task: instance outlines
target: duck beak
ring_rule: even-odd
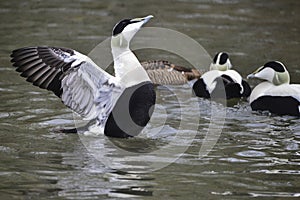
[[[149,15],[145,17],[144,17],[142,21],[144,21],[144,24],[148,22],[148,21],[154,17],[153,15]]]
[[[143,22],[143,24],[146,24],[152,17],[153,19],[153,15],[148,15],[148,16],[141,18],[135,18],[130,21],[133,22]]]
[[[255,78],[255,74],[253,72],[251,75],[250,73],[247,77],[247,79],[251,79]]]
[[[256,78],[256,74],[261,71],[261,69],[264,67],[262,66],[260,67],[252,73],[247,76],[247,79],[251,79]]]

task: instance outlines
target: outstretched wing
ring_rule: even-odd
[[[65,48],[53,47],[26,47],[20,49],[14,50],[11,55],[12,59],[11,61],[16,68],[16,71],[20,72],[22,77],[25,77],[28,82],[32,82],[35,86],[52,91],[55,95],[59,97],[65,105],[86,119],[94,119],[98,117],[99,123],[104,123],[109,115],[116,101],[124,89],[119,85],[115,78],[107,73],[99,67],[88,57],[74,50]]]

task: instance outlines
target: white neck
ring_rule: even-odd
[[[141,65],[137,58],[129,48],[129,43],[126,41],[119,41],[119,39],[122,39],[122,35],[120,38],[112,38],[111,46],[114,63],[115,76],[120,80],[125,87],[129,87],[146,81],[150,81],[150,78],[149,78],[147,73]]]
[[[290,82],[290,77],[288,72],[286,71],[284,72],[276,72],[274,76],[273,81],[274,85],[289,84]]]
[[[229,67],[228,66],[224,64],[225,65],[222,65],[211,63],[210,68],[210,70],[214,70],[225,71],[229,69]]]

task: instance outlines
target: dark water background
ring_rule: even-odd
[[[25,46],[44,45],[69,47],[87,54],[99,43],[110,36],[113,25],[122,18],[144,16],[150,14],[155,16],[147,26],[168,28],[184,33],[197,41],[212,55],[219,51],[229,51],[233,65],[244,77],[258,67],[270,60],[279,60],[285,63],[291,75],[291,81],[295,83],[300,82],[299,56],[300,2],[291,0],[257,1],[228,0],[202,1],[193,0],[159,1],[155,0],[143,1],[134,0],[126,1],[92,0],[70,1],[43,1],[35,0],[25,1],[0,1],[0,188],[0,199],[116,199],[123,198],[152,199],[248,199],[255,196],[261,199],[295,199],[300,197],[300,149],[300,127],[298,118],[253,114],[246,102],[235,108],[228,108],[226,115],[226,119],[221,136],[211,152],[206,157],[199,159],[198,154],[204,134],[208,129],[210,121],[210,101],[199,101],[201,114],[199,122],[199,135],[184,154],[174,163],[157,171],[141,173],[110,169],[93,157],[86,149],[78,135],[66,135],[53,133],[52,128],[73,124],[73,114],[52,94],[34,87],[27,83],[15,73],[9,61],[9,55],[13,49]],[[152,138],[144,140],[137,139],[114,141],[126,148],[142,145],[161,147],[172,138],[172,129]],[[178,123],[178,106],[172,95],[161,86],[157,89],[159,106],[167,107],[171,114],[170,127],[176,127]],[[112,157],[119,158],[120,164],[134,167],[134,163],[122,161],[122,156],[107,149],[103,152]],[[172,88],[177,92],[187,97],[191,94],[187,86]],[[154,59],[147,52],[137,51],[140,60]],[[193,118],[194,108],[185,107],[182,111],[187,117]],[[165,115],[159,112],[150,126],[155,127]],[[160,57],[175,62],[182,62],[173,56],[160,53]],[[99,146],[106,147],[110,140],[102,137],[99,141]],[[185,142],[185,137],[177,139],[178,145]],[[161,157],[157,157],[157,163],[163,162]]]

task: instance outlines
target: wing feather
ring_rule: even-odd
[[[49,83],[55,82],[54,80],[57,75],[61,75],[60,71],[55,70],[45,79],[40,81],[42,82],[38,83],[42,89],[43,87],[44,89],[49,88],[49,90],[51,90],[49,86],[51,84]]]
[[[37,66],[33,68],[31,68],[28,70],[27,70],[21,74],[21,76],[26,77],[28,77],[28,81],[30,82],[34,82],[39,79],[43,77],[44,74],[44,76],[49,74],[51,69],[50,67],[43,65],[39,65],[41,66]]]
[[[78,52],[71,49],[56,47],[26,47],[20,49],[14,50],[11,55],[13,65],[19,73],[35,86],[52,91],[55,95],[59,97],[65,105],[86,119],[98,119],[101,125],[105,123],[114,105],[124,89],[119,83],[116,78],[110,75],[100,68],[90,59],[86,56]]]

